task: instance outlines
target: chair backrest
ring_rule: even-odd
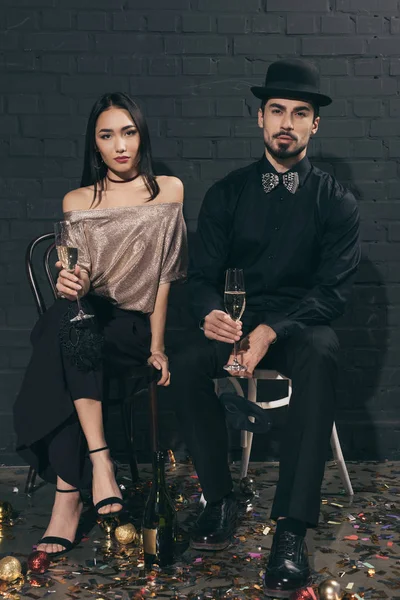
[[[41,243],[46,242],[51,242],[44,251],[41,264],[55,300],[57,297],[56,283],[52,274],[49,263],[50,261],[50,255],[55,248],[54,237],[54,233],[47,233],[38,237],[31,241],[27,248],[25,257],[26,271],[29,283],[39,315],[41,316],[47,309],[42,292],[39,285],[37,270],[34,266],[34,252]]]

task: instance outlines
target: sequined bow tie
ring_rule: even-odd
[[[281,175],[273,173],[266,173],[262,175],[262,185],[265,193],[269,193],[281,183],[293,194],[295,194],[299,186],[299,176],[297,172],[290,172],[290,171]]]

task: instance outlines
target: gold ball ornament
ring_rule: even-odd
[[[20,561],[16,558],[11,556],[7,556],[0,560],[0,580],[10,582],[14,581],[21,576],[22,569]]]
[[[239,486],[241,493],[247,496],[254,496],[256,491],[256,484],[255,480],[251,477],[247,476],[247,477],[241,479],[239,485]]]
[[[320,600],[341,600],[341,586],[336,580],[332,579],[327,579],[320,584],[318,590]]]
[[[13,510],[12,505],[8,502],[4,501],[0,501],[0,523],[3,522],[10,520],[12,518]]]
[[[114,534],[116,539],[119,543],[124,545],[129,544],[135,541],[137,537],[137,533],[136,529],[133,524],[127,523],[118,526],[115,530]]]

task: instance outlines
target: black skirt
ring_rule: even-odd
[[[17,451],[39,474],[45,481],[56,482],[57,475],[70,484],[80,488],[87,487],[91,480],[91,464],[87,454],[87,448],[74,405],[74,401],[81,398],[87,398],[104,401],[104,376],[123,376],[129,368],[145,364],[150,354],[150,344],[151,336],[149,315],[138,312],[122,310],[103,298],[92,295],[85,297],[83,304],[87,313],[94,314],[96,318],[73,324],[69,321],[77,312],[77,304],[60,298],[37,322],[31,334],[33,352],[14,406],[14,424],[17,437]]]

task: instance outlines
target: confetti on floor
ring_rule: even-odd
[[[17,600],[22,598],[56,600],[138,600],[143,598],[204,599],[263,599],[262,574],[275,529],[269,515],[278,474],[277,463],[251,463],[249,473],[256,482],[257,492],[253,498],[240,497],[242,512],[241,524],[231,546],[223,552],[202,553],[188,549],[188,532],[196,516],[201,492],[198,480],[191,465],[175,463],[167,467],[167,476],[178,512],[180,527],[177,559],[173,566],[164,570],[144,571],[140,541],[123,548],[115,539],[112,532],[100,529],[89,506],[85,511],[82,528],[85,534],[78,546],[65,556],[53,561],[50,569],[42,575],[27,574],[15,583],[0,582],[0,597]],[[322,493],[320,527],[309,532],[307,538],[314,575],[314,593],[322,580],[329,578],[337,579],[348,598],[400,600],[400,513],[399,507],[400,485],[400,463],[349,463],[348,467],[355,493],[353,499],[345,496],[335,463],[328,463]],[[24,565],[33,546],[45,529],[50,513],[54,492],[53,486],[41,484],[31,499],[23,493],[26,468],[0,468],[0,504],[10,502],[14,510],[11,520],[0,516],[0,557],[14,555]],[[129,502],[132,523],[139,529],[144,503],[149,490],[150,466],[142,466],[140,483],[131,486],[128,468],[122,465],[119,471],[119,481]],[[232,465],[232,470],[237,482],[238,466]]]

